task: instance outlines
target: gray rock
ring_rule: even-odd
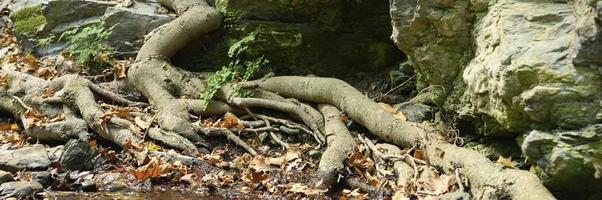
[[[535,164],[537,172],[543,182],[549,187],[554,190],[587,191],[599,191],[602,187],[602,179],[595,178],[595,174],[602,175],[602,124],[596,124],[578,131],[562,131],[548,132],[535,130],[526,135],[522,143],[521,147],[527,158]]]
[[[6,170],[4,171],[14,172],[27,169],[45,169],[52,164],[51,163],[48,157],[47,151],[45,147],[41,144],[37,144],[30,147],[26,147],[21,149],[15,150],[5,150],[0,152],[0,170]]]
[[[49,186],[52,184],[53,180],[50,172],[46,171],[34,171],[36,172],[31,172],[32,180],[41,184],[44,186]]]
[[[16,197],[20,199],[22,198],[29,197],[33,196],[34,194],[43,190],[43,186],[39,183],[34,181],[30,182],[23,182],[20,181],[16,182],[7,182],[0,185],[0,198]]]
[[[1,184],[8,181],[12,181],[14,177],[13,176],[11,173],[0,170],[0,184]]]
[[[464,147],[472,149],[477,151],[484,155],[488,158],[492,160],[497,160],[501,156],[506,158],[510,157],[512,158],[516,158],[521,156],[521,150],[514,140],[497,138],[482,138],[478,141],[474,141],[466,143]]]
[[[406,102],[408,103],[403,103],[398,106],[398,110],[402,112],[409,122],[419,122],[426,121],[434,119],[434,115],[435,109],[434,107],[430,106],[420,103]]]
[[[71,29],[84,27],[96,24],[102,23],[107,27],[115,26],[114,30],[107,42],[116,48],[119,54],[131,54],[136,51],[141,45],[141,38],[155,28],[174,19],[174,17],[169,15],[156,13],[156,9],[160,7],[159,1],[134,1],[133,5],[126,7],[121,7],[118,3],[110,1],[88,0],[79,1],[63,0],[28,0],[26,1],[19,1],[13,5],[13,10],[11,17],[15,24],[15,29],[18,36],[27,36],[26,38],[34,43],[36,40],[45,38],[51,35],[59,36],[64,32]],[[43,56],[48,55],[53,55],[61,52],[67,47],[61,42],[55,42],[46,47],[35,48],[34,44],[25,45]],[[33,16],[24,13],[34,13]],[[21,16],[32,16],[30,17],[19,17]]]
[[[600,16],[593,10],[600,10],[594,0],[582,0],[569,3],[562,1],[551,2],[547,0],[524,1],[516,0],[492,1],[475,0],[441,1],[429,0],[425,1],[393,0],[391,6],[392,23],[394,31],[392,37],[400,49],[406,53],[416,69],[419,82],[419,90],[428,86],[443,86],[449,94],[445,107],[450,113],[455,113],[461,118],[468,118],[479,121],[483,126],[482,134],[510,136],[533,129],[578,129],[602,120],[600,105],[602,98],[602,77],[598,71],[602,63],[602,42]]]
[[[71,170],[87,170],[92,168],[94,163],[94,159],[96,155],[96,153],[90,146],[87,142],[77,139],[71,139],[65,146],[64,151],[61,156],[60,161],[61,165],[66,169]]]
[[[60,146],[53,147],[49,149],[48,150],[48,154],[50,161],[54,163],[55,162],[59,162],[59,161],[64,150],[64,145],[58,145]]]
[[[95,186],[100,190],[109,191],[111,192],[122,191],[128,188],[128,180],[120,173],[105,173],[103,174],[98,174],[94,176],[94,178],[95,182],[99,184]]]
[[[308,152],[308,156],[312,158],[317,159],[321,158],[322,154],[322,152],[318,150],[311,150],[309,151]]]
[[[532,131],[522,147],[530,161],[535,157],[543,172],[551,177],[547,184],[556,190],[574,190],[587,187],[582,184],[571,183],[593,178],[592,164],[586,161],[584,148],[596,152],[600,148],[594,148],[596,141],[582,140],[582,144],[567,143],[559,139],[571,132],[570,137],[586,138],[583,128],[602,122],[602,25],[601,18],[602,3],[598,0],[557,1],[541,0],[501,0],[497,1],[473,0],[442,1],[436,0],[414,1],[410,0],[391,0],[390,10],[393,29],[392,38],[400,49],[405,52],[417,72],[419,92],[424,88],[445,88],[443,108],[450,118],[463,122],[472,122],[481,135],[511,137],[533,130],[560,130],[556,131]],[[558,146],[548,144],[568,144]],[[569,168],[580,169],[570,171]]]

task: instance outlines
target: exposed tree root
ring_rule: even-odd
[[[129,71],[128,79],[148,100],[157,111],[158,127],[150,127],[147,131],[149,137],[168,146],[194,154],[197,150],[194,142],[203,142],[201,134],[207,136],[224,136],[254,156],[258,154],[252,147],[226,127],[204,127],[191,121],[190,113],[203,116],[221,114],[227,112],[243,113],[253,107],[282,111],[302,121],[305,125],[298,124],[291,121],[253,113],[255,121],[241,122],[245,127],[242,132],[280,131],[292,134],[305,132],[313,135],[318,143],[326,142],[328,146],[320,162],[318,176],[323,178],[327,185],[334,184],[340,170],[344,168],[343,161],[354,146],[354,141],[339,116],[341,110],[380,139],[404,147],[420,147],[426,154],[425,158],[428,163],[453,173],[458,172],[468,179],[472,194],[478,199],[494,199],[504,194],[513,199],[553,199],[552,195],[539,181],[536,176],[528,172],[503,168],[494,164],[481,154],[448,143],[429,125],[401,121],[353,87],[339,79],[289,76],[275,77],[244,83],[258,90],[254,98],[236,97],[230,86],[221,87],[217,97],[220,101],[211,102],[207,108],[202,107],[203,102],[196,99],[204,89],[205,82],[193,74],[174,67],[169,62],[170,58],[193,39],[209,33],[219,28],[221,21],[219,13],[202,0],[160,0],[163,4],[176,11],[180,17],[158,28],[142,47]],[[27,134],[41,140],[66,140],[70,138],[88,139],[90,131],[120,146],[136,145],[143,139],[143,134],[133,128],[132,122],[117,114],[108,114],[97,102],[97,96],[118,104],[130,106],[143,106],[147,104],[130,101],[79,76],[69,75],[50,81],[17,72],[0,70],[0,76],[8,77],[6,85],[0,85],[0,109],[8,111],[21,119],[25,125]],[[409,171],[413,171],[412,176],[416,178],[416,161],[408,155],[388,154],[382,153],[369,140],[364,140],[373,153],[381,159],[397,159],[396,167],[400,181],[404,184],[409,176]],[[378,188],[346,179],[347,183],[370,191],[379,192]],[[305,102],[319,103],[319,111]],[[273,137],[279,144],[288,148],[286,143]],[[273,127],[271,123],[279,123],[281,127]]]
[[[500,194],[506,194],[513,199],[555,199],[552,195],[541,183],[535,175],[521,170],[505,169],[494,164],[478,152],[446,143],[430,126],[400,121],[387,111],[345,82],[336,79],[287,76],[281,76],[254,82],[261,88],[288,97],[292,97],[300,100],[321,103],[328,103],[336,106],[344,111],[353,119],[364,126],[374,134],[383,140],[398,145],[409,147],[416,145],[424,145],[428,161],[432,164],[453,172],[457,167],[467,177],[471,185],[472,194],[480,194],[484,198],[494,198]]]
[[[341,119],[339,110],[333,106],[325,104],[321,104],[317,106],[324,116],[325,120],[325,132],[327,144],[326,149],[321,157],[318,169],[318,176],[326,186],[330,187],[336,183],[340,173],[344,170],[344,162],[355,147],[355,142]]]

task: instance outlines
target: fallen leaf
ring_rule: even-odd
[[[424,151],[420,149],[416,149],[414,152],[414,156],[413,157],[420,160],[425,160]]]
[[[123,79],[127,77],[126,71],[127,73],[127,67],[128,61],[126,60],[122,61],[117,61],[117,62],[114,66],[114,74],[117,79]]]
[[[501,156],[499,156],[498,160],[496,162],[500,164],[506,168],[508,168],[515,169],[517,165],[518,164],[510,159],[512,158],[505,158]]]
[[[310,188],[305,185],[301,183],[292,183],[288,184],[288,192],[305,194],[306,195],[310,196],[323,194],[324,193],[328,190],[324,189],[318,189]]]
[[[431,189],[432,194],[442,194],[448,192],[450,187],[456,184],[456,180],[454,176],[446,175],[445,174],[440,176],[435,177],[431,177],[429,180],[429,184]]]
[[[240,130],[244,129],[244,126],[237,117],[233,114],[229,112],[225,113],[227,114],[224,114],[222,122],[219,126],[219,127],[224,128],[229,128],[227,129],[234,128]]]
[[[379,105],[387,111],[393,114],[395,118],[396,118],[402,121],[407,121],[407,117],[401,112],[399,110],[388,104],[380,102],[378,102]]]
[[[197,176],[195,175],[197,174],[187,174],[181,177],[180,177],[179,181],[184,182],[190,185],[190,187],[194,188],[200,185],[200,181],[199,181]]]
[[[374,160],[373,162],[371,158],[364,157],[364,155],[358,151],[354,151],[350,156],[348,161],[350,165],[363,172],[369,169],[373,169],[374,167]],[[362,174],[364,173],[359,173]]]
[[[290,161],[297,159],[301,156],[300,155],[299,151],[293,148],[289,148],[286,154],[282,156],[274,158],[270,158],[269,161],[270,164],[280,166],[289,162]]]
[[[138,168],[134,170],[129,170],[132,175],[138,180],[143,181],[147,179],[152,178],[160,177],[160,176],[169,172],[173,169],[171,165],[156,157],[153,157],[146,165]]]
[[[269,159],[263,156],[259,155],[258,155],[250,162],[249,167],[249,168],[254,170],[256,172],[269,172],[270,170],[270,163]]]
[[[357,188],[353,190],[345,189],[343,191],[343,195],[346,197],[354,199],[368,199],[368,194],[366,193],[360,193],[359,190],[361,189]]]
[[[251,170],[247,170],[243,173],[242,180],[245,182],[250,184],[254,184],[262,182],[268,179],[268,174],[264,172],[258,172]]]

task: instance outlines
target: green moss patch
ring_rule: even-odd
[[[41,6],[33,6],[26,8],[22,9],[12,14],[11,17],[14,23],[14,31],[19,35],[29,36],[35,34],[39,29],[41,27],[46,23],[46,18],[43,16]]]

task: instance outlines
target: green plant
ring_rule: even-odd
[[[52,41],[56,40],[54,35],[49,35],[51,36],[45,38],[34,40],[36,41],[36,45],[39,47],[46,47],[52,43]]]
[[[261,57],[253,59],[244,59],[243,53],[248,47],[248,43],[255,39],[253,35],[252,35],[246,37],[232,45],[229,50],[228,55],[232,60],[227,66],[223,66],[220,70],[211,75],[208,80],[205,89],[201,95],[201,99],[205,102],[203,106],[205,109],[212,100],[219,88],[228,83],[233,83],[234,91],[235,95],[242,97],[248,97],[252,96],[252,91],[242,89],[237,83],[248,81],[258,72],[261,67],[269,63],[267,59]]]
[[[97,24],[80,29],[78,28],[72,30],[66,31],[59,37],[58,41],[65,41],[69,45],[67,49],[74,56],[77,63],[85,66],[91,64],[91,62],[101,63],[105,63],[111,60],[110,57],[114,50],[114,49],[106,43],[115,26],[105,27],[104,24]]]

